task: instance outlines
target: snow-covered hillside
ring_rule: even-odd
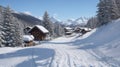
[[[97,57],[101,59],[101,61],[105,61],[112,65],[115,67],[118,66],[116,65],[120,65],[120,51],[119,53],[120,49],[120,30],[119,32],[120,28],[120,19],[119,19],[115,21],[112,21],[114,22],[107,24],[109,25],[105,25],[97,29],[93,29],[95,30],[91,31],[95,33],[92,33],[89,37],[85,38],[89,33],[88,33],[81,38],[81,37],[76,40],[74,45],[78,45],[79,47],[79,49],[90,50],[92,50],[95,54],[96,55],[100,55]],[[116,66],[114,66],[115,64]]]
[[[0,67],[120,67],[120,52],[119,54],[120,48],[120,27],[120,19],[119,19],[107,25],[105,25],[88,33],[80,37],[79,34],[78,34],[71,36],[66,36],[60,37],[51,41],[43,43],[39,45],[31,47],[23,47],[9,48],[11,47],[0,48]]]

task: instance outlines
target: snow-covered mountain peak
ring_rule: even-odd
[[[74,25],[72,26],[78,25],[82,25],[82,26],[86,25],[86,24],[88,20],[87,18],[81,18],[83,17],[76,19],[69,19],[62,22],[62,24],[69,25]]]
[[[60,19],[56,18],[58,17],[53,16],[51,17],[50,18],[50,19],[53,23],[58,22],[60,22]]]

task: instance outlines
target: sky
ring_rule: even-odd
[[[97,7],[96,7],[98,2],[100,1],[98,0],[0,0],[0,5],[5,6],[5,7],[9,5],[11,8],[12,9],[18,12],[22,12],[33,15],[34,16],[38,17],[42,17],[45,11],[47,11],[51,17],[52,16],[53,16],[61,20],[72,19],[76,19],[80,17],[91,17],[96,15]]]

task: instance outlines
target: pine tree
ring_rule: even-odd
[[[118,8],[117,4],[115,0],[100,0],[99,4],[98,5],[98,12],[97,16],[99,20],[99,25],[107,24],[107,23],[112,21],[113,20],[118,19],[120,17],[119,6]]]
[[[114,0],[108,0],[112,2],[109,3],[111,4],[110,7],[110,11],[111,19],[114,20],[119,18],[120,17],[119,8],[117,5],[116,1]]]
[[[3,37],[2,37],[4,41],[3,42],[4,45],[6,46],[10,46],[14,47],[21,44],[21,40],[17,40],[20,38],[18,37],[22,35],[18,34],[21,32],[18,31],[18,27],[19,27],[16,22],[14,17],[12,16],[11,11],[9,7],[9,6],[5,9],[4,14],[4,20],[2,32],[3,31],[5,32],[1,34],[3,34]],[[17,43],[20,42],[19,44]]]
[[[104,13],[105,8],[104,5],[105,7],[105,2],[102,0],[100,0],[100,1],[97,6],[98,6],[98,10],[97,13],[99,14],[97,14],[99,22],[98,26],[99,25],[100,26],[106,23],[104,20],[105,16],[105,11]]]
[[[47,12],[47,10],[44,14],[43,19],[43,26],[47,29],[49,30],[50,34],[50,36],[54,35],[54,29],[53,31],[54,27],[54,26],[52,22],[50,21],[49,16]]]
[[[3,21],[2,8],[0,5],[0,48],[2,45],[2,40],[3,42],[2,37],[2,30],[3,26],[2,28]]]
[[[93,17],[89,19],[86,26],[89,28],[95,29],[93,28],[99,27],[98,22],[98,18],[97,17]]]
[[[11,8],[7,7],[4,12],[4,22],[3,26],[4,28],[3,27],[4,34],[3,32],[4,37],[3,35],[4,42],[2,43],[6,46],[11,46],[13,42],[13,36],[11,35],[13,35],[12,31],[13,33],[12,25],[14,25],[10,22],[12,22],[12,18],[11,14],[10,9]]]
[[[117,6],[119,11],[119,15],[120,14],[120,0],[115,0]],[[119,16],[119,17],[120,17],[120,16]]]
[[[60,23],[56,22],[55,24],[55,28],[54,31],[55,29],[54,33],[55,32],[57,37],[60,36],[62,36],[64,33],[64,29],[61,25]]]
[[[22,34],[23,36],[22,32],[22,28],[21,30],[20,25],[17,19],[15,18],[14,22],[18,22],[14,24],[16,25],[14,27],[15,29],[14,36],[15,36],[14,40],[15,42],[14,41],[15,44],[13,45],[18,46],[22,45]]]

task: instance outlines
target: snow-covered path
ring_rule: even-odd
[[[74,46],[73,47],[74,43],[73,41],[74,37],[62,37],[58,38],[54,40],[37,46],[24,48],[8,48],[7,52],[6,49],[0,49],[2,51],[4,51],[0,53],[0,67],[111,67],[108,63],[100,61],[101,60],[97,59],[97,56],[93,56],[92,51],[85,50],[81,49],[78,49],[78,46]]]
[[[59,38],[55,40],[48,43],[44,44],[39,47],[44,48],[46,48],[53,49],[55,53],[48,61],[50,61],[46,66],[45,63],[46,65],[46,61],[40,60],[39,61],[41,65],[41,61],[43,63],[42,65],[45,65],[43,67],[45,66],[45,67],[48,65],[48,67],[110,67],[109,64],[108,64],[104,62],[102,62],[86,50],[82,50],[78,49],[78,47],[76,46],[72,46],[73,42],[72,44],[72,39],[74,38],[65,38],[61,39],[63,38]],[[36,66],[42,67],[43,66],[39,65]],[[38,62],[37,60],[36,62]]]

